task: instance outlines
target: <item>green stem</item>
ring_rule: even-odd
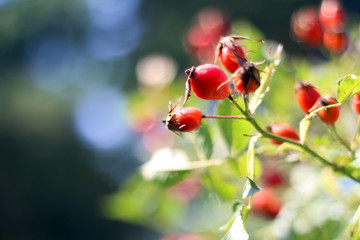
[[[340,137],[338,133],[334,124],[329,124],[327,125],[331,133],[332,133],[336,140],[338,140],[345,148],[349,150],[350,154],[351,152],[353,159],[355,155],[355,154],[353,150],[352,150],[350,146],[345,140]]]
[[[202,115],[202,118],[208,118],[223,119],[247,119],[243,116],[229,116],[213,115]]]
[[[286,142],[299,147],[304,151],[306,152],[315,158],[323,164],[327,166],[332,167],[334,170],[342,173],[355,181],[360,183],[360,179],[358,179],[351,175],[351,173],[349,172],[344,168],[337,165],[322,157],[311,149],[306,145],[294,140],[281,137],[272,134],[264,130],[249,113],[244,111],[240,105],[230,96],[229,95],[229,99],[231,102],[246,118],[255,128],[263,137],[283,142]]]

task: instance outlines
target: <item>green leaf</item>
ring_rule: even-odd
[[[353,218],[349,226],[349,229],[351,240],[358,240],[360,237],[360,206],[359,206],[353,217]]]
[[[349,74],[337,81],[337,100],[341,103],[345,102],[347,100],[357,93],[360,92],[360,78],[352,74]]]
[[[299,124],[300,140],[301,143],[304,144],[306,140],[307,134],[311,121],[311,119],[310,119],[306,117],[302,119]]]
[[[209,129],[208,124],[207,122],[203,122],[201,128],[200,126],[199,131],[196,138],[196,143],[201,150],[203,154],[206,159],[210,159],[211,156],[213,151],[213,144],[210,133]]]
[[[158,151],[153,154],[150,160],[145,163],[141,166],[141,172],[143,176],[146,180],[154,179],[161,175],[165,172],[170,172],[183,171],[201,168],[204,168],[212,166],[218,166],[228,161],[224,160],[212,160],[208,161],[204,160],[200,161],[189,161],[189,160],[185,152],[179,149],[174,149],[166,148]]]
[[[242,198],[244,199],[251,196],[260,191],[259,187],[257,186],[255,182],[248,177],[247,176],[247,181],[245,186],[245,190],[244,190]]]
[[[230,152],[231,152],[233,140],[232,131],[232,121],[238,121],[236,120],[222,119],[218,119],[217,122],[218,123],[222,134],[228,147]],[[219,101],[219,103],[217,107],[217,111],[218,115],[225,116],[230,116],[232,113],[232,104],[228,101]]]
[[[271,82],[272,78],[275,73],[277,67],[280,63],[281,60],[280,57],[283,47],[283,45],[279,44],[275,53],[274,56],[273,62],[270,63],[264,70],[260,75],[261,83],[259,89],[255,92],[250,104],[250,110],[253,114],[255,112],[257,108],[261,103],[266,94],[270,89]]]
[[[249,236],[247,232],[246,231],[244,223],[242,219],[241,215],[239,215],[235,217],[229,230],[223,239],[224,240],[248,240],[249,238]]]
[[[255,165],[254,161],[255,155],[255,150],[254,152],[255,144],[256,142],[259,137],[260,136],[253,136],[250,141],[249,144],[248,148],[247,161],[247,174],[248,178],[254,179],[255,177],[255,169],[254,171]]]
[[[178,171],[174,172],[161,172],[154,176],[153,180],[159,185],[163,187],[169,187],[174,185],[180,182],[186,178],[192,172],[190,171]]]
[[[215,192],[222,198],[225,200],[229,200],[233,198],[235,196],[237,188],[236,184],[230,183],[226,181],[225,180],[223,176],[218,172],[216,168],[211,168],[213,169],[208,169],[207,173],[203,174],[202,176],[206,187]]]
[[[251,134],[252,132],[252,126],[249,122],[242,120],[233,120],[231,124],[232,124],[232,133],[233,139],[232,137],[233,147],[234,153],[238,153],[244,150],[248,143],[249,139],[249,137],[248,136],[244,136],[244,134]]]

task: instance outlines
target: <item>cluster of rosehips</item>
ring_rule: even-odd
[[[230,92],[230,82],[232,82],[236,91],[241,94],[248,94],[254,92],[260,85],[260,76],[259,71],[256,66],[263,63],[254,63],[247,60],[245,50],[235,41],[249,39],[245,37],[235,36],[222,37],[218,44],[216,52],[216,59],[220,59],[223,66],[232,74],[229,79],[223,70],[215,64],[205,64],[190,68],[185,71],[187,75],[185,98],[183,105],[186,103],[191,91],[200,98],[207,100],[219,100],[227,98],[232,98]],[[180,132],[192,131],[200,127],[203,115],[200,109],[192,107],[184,107],[178,112],[174,113],[175,106],[170,106],[168,115],[165,122],[169,130]]]
[[[313,47],[319,47],[323,44],[325,48],[334,53],[342,53],[348,48],[348,37],[345,29],[346,19],[346,15],[343,7],[338,0],[323,0],[320,8],[312,6],[303,8],[294,13],[292,19],[292,29],[298,40],[307,44]]]

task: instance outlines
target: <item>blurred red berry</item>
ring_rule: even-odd
[[[299,81],[295,86],[295,98],[298,104],[302,110],[306,113],[308,113],[309,109],[314,105],[321,96],[315,89],[315,88],[312,84],[304,82]]]
[[[282,205],[280,198],[278,198],[273,190],[269,188],[264,188],[259,192],[258,192],[253,195],[252,204],[252,209],[255,213],[263,216],[272,218],[276,217],[280,210]]]
[[[324,109],[319,111],[318,114],[321,120],[327,124],[334,124],[337,120],[339,116],[340,112],[340,107],[338,106],[326,109]],[[326,106],[338,103],[337,99],[326,97],[320,99],[319,104],[321,106]]]
[[[325,48],[329,50],[331,52],[339,54],[344,52],[348,47],[349,42],[348,39],[346,32],[339,32],[325,31],[323,36],[323,40]]]
[[[199,12],[196,16],[196,21],[194,25],[188,31],[184,40],[184,46],[187,53],[201,62],[206,62],[214,60],[214,47],[221,37],[221,36],[225,35],[229,28],[229,22],[226,16],[216,8],[205,8]]]
[[[200,127],[201,126],[202,114],[201,110],[197,108],[193,107],[184,107],[186,108],[182,108],[179,112],[175,113],[170,113],[166,122],[169,130],[176,131],[185,132],[194,130]]]
[[[227,98],[230,94],[230,85],[228,81],[227,77],[223,70],[219,67],[213,64],[203,64],[186,70],[186,74],[187,74],[190,80],[191,87],[196,96],[206,100],[218,100]]]
[[[318,16],[318,10],[314,7],[307,7],[299,10],[293,14],[292,19],[292,29],[295,35],[298,40],[307,44],[313,47],[320,47],[322,43],[322,39],[323,31]]]
[[[360,93],[355,94],[352,98],[352,107],[354,111],[358,114],[360,114]]]
[[[269,130],[274,135],[294,140],[299,140],[299,137],[295,130],[289,125],[282,123],[276,123],[271,126]],[[278,145],[282,144],[283,142],[277,140],[271,139],[270,138],[271,143]]]
[[[344,9],[342,5],[339,1],[335,0],[324,0],[321,5],[319,14],[319,18],[321,23],[323,27],[327,29],[327,30],[336,31],[342,30],[345,26],[346,16]]]
[[[283,185],[285,181],[284,177],[277,169],[271,168],[273,169],[265,169],[265,170],[262,176],[262,179],[265,185],[271,187],[276,186]]]

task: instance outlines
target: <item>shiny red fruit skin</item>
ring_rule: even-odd
[[[234,86],[237,91],[242,94],[248,94],[253,92],[259,88],[260,84],[255,78],[251,78],[249,81],[247,88],[247,93],[246,90],[245,81],[239,76],[233,79]]]
[[[203,99],[208,100],[218,100],[227,98],[230,94],[230,85],[228,81],[227,77],[223,70],[219,67],[213,64],[204,64],[196,67],[190,77],[190,81],[191,87],[196,96]]]
[[[308,83],[298,82],[295,87],[295,98],[300,108],[306,113],[308,113],[309,109],[311,109],[311,108],[321,96],[315,89],[312,85]]]
[[[202,113],[200,109],[193,107],[186,107],[184,108],[183,108],[172,116],[169,121],[169,125],[171,125],[170,130],[178,131],[183,132],[193,131],[201,126],[202,117]]]
[[[266,217],[274,218],[279,212],[281,208],[282,204],[281,200],[278,198],[273,190],[269,188],[264,188],[260,191],[253,195],[252,204],[252,209],[254,212]]]
[[[236,58],[229,48],[227,46],[223,46],[220,53],[220,59],[223,66],[231,73],[233,73],[240,67],[238,62]],[[234,44],[233,46],[235,49],[236,54],[240,57],[245,59],[245,53],[242,47]]]
[[[337,32],[325,31],[323,37],[323,41],[325,48],[331,52],[339,54],[344,52],[348,47],[348,37],[346,33],[344,32]]]
[[[355,112],[355,113],[360,114],[360,93],[355,94],[352,98],[352,107]]]
[[[295,130],[289,125],[282,123],[276,123],[271,126],[271,133],[274,135],[294,140],[299,140],[299,137]],[[283,142],[272,139],[270,139],[271,143],[278,145],[282,144]]]
[[[346,15],[344,10],[340,2],[336,0],[324,0],[321,5],[319,13],[319,18],[321,23],[323,27],[329,30],[340,30],[344,28],[346,19]]]
[[[318,114],[320,118],[324,123],[329,124],[331,125],[335,123],[339,117],[340,113],[340,107],[338,106],[330,108],[326,109],[324,109],[318,112]],[[325,98],[321,101],[323,106],[331,105],[334,104],[338,103],[336,99],[332,98]]]

